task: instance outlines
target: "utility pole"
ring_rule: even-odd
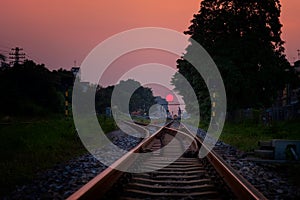
[[[11,64],[14,65],[20,65],[18,64],[23,63],[23,61],[25,58],[25,53],[21,53],[19,52],[23,50],[23,48],[16,47],[11,49],[12,51],[12,53],[9,53],[10,57],[8,57],[14,61],[11,61]]]

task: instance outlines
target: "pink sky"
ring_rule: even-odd
[[[0,34],[0,52],[6,54],[11,47],[19,46],[23,48],[29,59],[32,59],[39,63],[45,63],[48,68],[53,69],[57,69],[61,67],[69,69],[74,65],[74,59],[79,64],[96,45],[110,36],[119,32],[138,27],[151,26],[163,27],[173,29],[181,32],[187,29],[193,16],[199,9],[199,4],[200,0],[117,0],[113,1],[87,0],[1,0],[0,13],[1,13],[0,24],[1,29]],[[282,0],[282,16],[281,21],[284,25],[283,32],[283,38],[286,42],[286,52],[290,61],[293,61],[293,57],[297,58],[297,54],[296,50],[300,48],[300,29],[299,25],[300,11],[300,0]]]

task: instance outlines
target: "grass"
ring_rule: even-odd
[[[244,151],[251,151],[258,148],[258,141],[263,140],[279,139],[283,139],[300,140],[300,120],[296,121],[289,121],[273,123],[272,125],[266,126],[261,124],[259,125],[251,123],[239,123],[241,124],[226,123],[220,138],[223,141]],[[277,168],[288,180],[291,184],[300,187],[300,174],[299,176],[300,164],[281,164]]]
[[[277,122],[267,126],[266,125],[249,123],[242,123],[238,124],[230,123],[225,123],[225,125],[222,133],[220,139],[221,140],[244,151],[251,151],[258,148],[258,141],[262,140],[279,139],[283,139],[300,140],[300,121],[287,121],[285,122]]]
[[[108,133],[113,131],[117,129],[118,128],[113,118],[108,117],[104,116],[100,116],[99,118],[98,116],[98,120],[102,129],[105,133]]]
[[[131,116],[131,119],[136,122],[146,124],[148,124],[152,121],[149,119],[138,116]]]
[[[42,120],[32,119],[28,122],[28,120],[24,123],[16,121],[12,121],[0,125],[0,157],[1,161],[0,166],[0,197],[8,193],[18,184],[23,184],[32,180],[37,172],[50,168],[56,164],[64,162],[87,152],[78,137],[72,119],[56,118],[54,119],[46,119]],[[116,126],[111,118],[99,117],[99,120],[104,132],[109,132],[116,129]]]

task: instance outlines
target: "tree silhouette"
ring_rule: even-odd
[[[62,92],[59,87],[60,82],[55,80],[57,79],[56,75],[48,70],[43,64],[39,65],[30,60],[26,60],[23,64],[17,65],[7,69],[0,72],[0,89],[3,95],[1,96],[0,103],[0,115],[30,116],[41,115],[46,115],[50,113],[63,113],[63,96]]]
[[[123,101],[126,99],[129,99],[129,108],[129,112],[138,111],[139,110],[144,111],[147,113],[151,106],[155,104],[154,97],[151,89],[146,87],[141,86],[139,82],[132,79],[129,79],[125,81],[120,81],[120,83],[115,86],[116,91],[118,91],[117,98],[113,99],[115,105],[117,105],[121,112],[126,113],[128,112],[128,110],[126,110],[127,106],[127,102]]]
[[[106,113],[106,109],[107,107],[111,107],[111,99],[112,93],[114,89],[114,86],[110,86],[103,88],[105,87],[98,86],[96,90],[95,104],[97,112],[101,114],[105,114]]]
[[[5,61],[6,59],[6,57],[2,54],[0,54],[0,60]]]
[[[290,66],[284,54],[283,42],[281,38],[281,29],[282,25],[279,20],[281,9],[280,0],[203,0],[198,14],[194,15],[191,26],[185,33],[189,35],[206,49],[216,63],[224,81],[227,97],[228,106],[229,110],[234,110],[240,108],[270,106],[274,99],[278,90],[283,89],[288,78],[287,70]],[[209,111],[210,103],[208,92],[203,80],[190,63],[189,64],[183,57],[177,61],[178,72],[185,76],[195,90],[202,105],[202,110]],[[177,90],[184,96],[188,96],[180,88],[180,81],[177,74],[175,75],[172,82]],[[191,45],[187,49],[186,55],[198,53],[196,52],[191,52]]]
[[[151,89],[146,87],[141,86],[141,84],[135,80],[129,79],[125,81],[122,80],[119,84],[118,84],[114,86],[109,86],[105,88],[98,86],[96,92],[96,101],[95,103],[96,109],[100,114],[104,114],[106,111],[105,112],[106,107],[111,107],[111,102],[113,90],[116,88],[119,89],[118,98],[114,100],[115,104],[119,106],[121,112],[125,113],[129,112],[123,108],[127,107],[125,105],[124,99],[125,99],[130,96],[129,105],[129,111],[130,113],[134,111],[142,110],[146,112],[147,113],[151,106],[155,104],[154,97]],[[137,88],[132,94],[128,92],[132,87]]]

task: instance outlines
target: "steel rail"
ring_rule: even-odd
[[[207,157],[209,161],[226,183],[232,191],[237,197],[239,199],[259,200],[263,200],[268,199],[260,192],[250,183],[241,175],[237,173],[235,169],[233,168],[228,164],[213,150],[211,150],[207,155]],[[208,147],[204,144],[201,138],[197,135],[196,139],[199,144],[204,147],[206,151],[208,151]],[[182,124],[187,131],[191,133],[193,132],[183,124]]]
[[[68,196],[67,200],[81,200],[100,199],[113,185],[122,175],[124,172],[117,170],[120,166],[125,169],[131,166],[134,162],[136,157],[133,156],[134,153],[139,153],[145,146],[149,145],[154,138],[166,127],[171,123],[168,123],[153,134],[124,155],[110,166],[78,190],[69,197]],[[130,124],[133,125],[133,123]]]

